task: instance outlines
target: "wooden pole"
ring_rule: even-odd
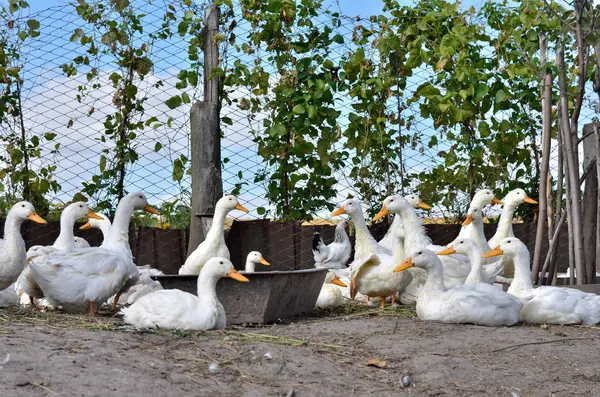
[[[204,46],[204,101],[193,103],[190,116],[192,171],[192,212],[189,241],[187,254],[190,255],[204,239],[212,224],[212,220],[216,203],[223,195],[221,168],[220,115],[219,78],[216,74],[210,78],[213,71],[219,65],[219,53],[218,42],[215,42],[214,37],[218,32],[219,8],[215,6],[208,6],[205,15]]]
[[[585,180],[585,184],[583,200],[583,220],[584,254],[587,278],[587,283],[594,283],[595,279],[596,251],[596,225],[598,197],[598,181],[596,173],[596,168],[591,163],[596,159],[597,147],[597,137],[595,133],[595,123],[584,125],[583,132],[583,136],[587,136],[583,141],[584,156],[583,163],[584,170],[587,170],[591,164],[592,166]]]
[[[561,102],[561,118],[563,137],[563,142],[567,166],[567,171],[566,176],[567,184],[568,206],[569,238],[574,254],[574,263],[577,274],[576,281],[578,285],[584,284],[586,280],[583,243],[582,217],[580,199],[579,173],[576,152],[577,148],[573,138],[573,133],[576,132],[576,123],[569,123],[568,110],[569,112],[568,102],[569,100],[567,91],[566,72],[564,61],[564,44],[560,42],[557,54],[557,63],[559,74],[560,100]]]
[[[539,180],[539,210],[537,222],[537,228],[532,268],[532,282],[536,284],[538,277],[542,253],[542,246],[544,238],[544,229],[546,228],[547,212],[547,188],[549,169],[549,160],[551,147],[552,107],[552,74],[546,71],[543,80],[541,96],[542,102],[542,157],[541,172]],[[546,69],[546,40],[545,36],[540,36],[540,52],[542,55],[542,67]]]

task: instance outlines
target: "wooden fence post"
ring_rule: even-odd
[[[584,254],[586,266],[586,272],[589,283],[595,283],[596,253],[596,247],[598,243],[596,240],[596,229],[598,197],[598,182],[596,170],[596,166],[590,163],[596,160],[597,146],[598,138],[595,132],[595,123],[585,124],[583,130],[583,136],[586,137],[583,141],[584,156],[583,163],[583,169],[589,171],[585,180],[585,185],[583,199],[583,224]]]
[[[211,225],[216,203],[223,195],[221,168],[220,116],[219,80],[218,76],[210,77],[214,68],[218,67],[219,61],[219,54],[218,43],[213,39],[218,32],[219,10],[218,6],[208,6],[205,15],[204,46],[204,100],[193,104],[190,115],[192,175],[192,211],[189,240],[187,254],[192,253],[204,239]]]

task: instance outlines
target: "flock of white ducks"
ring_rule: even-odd
[[[378,243],[369,232],[359,201],[347,199],[331,216],[350,215],[355,231],[355,255],[349,268],[345,267],[350,258],[351,248],[345,220],[337,224],[333,243],[326,245],[318,232],[313,237],[314,266],[329,268],[315,307],[328,308],[339,306],[345,297],[379,297],[382,308],[389,296],[393,303],[397,296],[403,303],[416,301],[417,314],[421,319],[451,323],[471,323],[490,326],[513,325],[517,323],[594,324],[600,322],[600,296],[569,288],[532,286],[528,248],[513,235],[512,218],[517,207],[522,203],[536,203],[521,189],[512,190],[502,202],[496,199],[492,191],[487,189],[475,193],[459,236],[447,247],[432,245],[414,208],[430,209],[416,195],[387,197],[374,221],[392,213],[396,216],[386,236]],[[197,275],[197,296],[178,290],[164,290],[149,276],[161,273],[155,269],[135,266],[128,241],[129,222],[136,209],[156,214],[142,193],[130,193],[119,202],[112,225],[107,217],[92,212],[84,202],[71,203],[62,213],[60,234],[52,246],[33,246],[26,252],[19,226],[27,219],[45,224],[29,202],[19,202],[12,207],[6,218],[4,240],[0,241],[0,290],[19,291],[34,307],[43,298],[46,304],[72,312],[88,311],[92,317],[100,305],[107,302],[115,309],[120,299],[131,306],[121,309],[125,322],[138,327],[154,327],[183,330],[219,329],[226,326],[225,312],[216,295],[216,285],[219,278],[228,277],[245,283],[249,280],[233,268],[224,237],[225,216],[233,209],[248,212],[233,195],[218,200],[212,225],[207,237],[188,258],[178,273]],[[490,204],[504,204],[496,234],[487,242],[483,233],[483,208]],[[95,228],[102,230],[104,240],[100,247],[90,247],[85,240],[73,236],[74,223],[81,218],[89,219],[80,229]],[[260,252],[252,251],[247,256],[245,271],[252,274],[258,265],[270,266]],[[507,293],[492,285],[496,281],[511,282]],[[1,292],[0,306],[16,297]]]

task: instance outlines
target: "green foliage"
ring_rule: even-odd
[[[43,143],[52,141],[56,135],[50,131],[42,136],[33,135],[25,126],[22,106],[23,64],[21,57],[21,50],[26,41],[32,40],[40,35],[40,22],[34,19],[26,19],[24,12],[29,6],[26,1],[10,0],[8,6],[0,6],[0,21],[5,28],[0,33],[0,125],[2,132],[0,138],[5,149],[0,153],[0,161],[3,165],[0,171],[0,191],[3,197],[0,201],[0,211],[4,212],[16,201],[23,199],[30,201],[39,213],[45,216],[49,210],[49,204],[45,195],[51,192],[57,192],[61,186],[52,178],[56,169],[56,165],[45,165],[35,170],[31,167],[32,161],[39,160],[45,155],[52,155],[60,146],[56,143],[53,150],[43,152],[42,147]]]

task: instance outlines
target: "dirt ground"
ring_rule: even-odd
[[[161,331],[138,331],[124,325],[119,317],[108,314],[95,318],[57,313],[35,313],[29,309],[2,309],[0,316],[0,396],[164,396],[168,395],[211,396],[477,396],[600,396],[600,327],[522,326],[506,328],[490,328],[466,325],[448,325],[418,321],[410,308],[381,310],[351,304],[332,312],[295,320],[290,323],[257,327],[232,327],[227,330],[196,333]],[[385,368],[368,366],[367,361],[375,358],[385,361]],[[403,388],[401,378],[409,377],[410,385]]]

